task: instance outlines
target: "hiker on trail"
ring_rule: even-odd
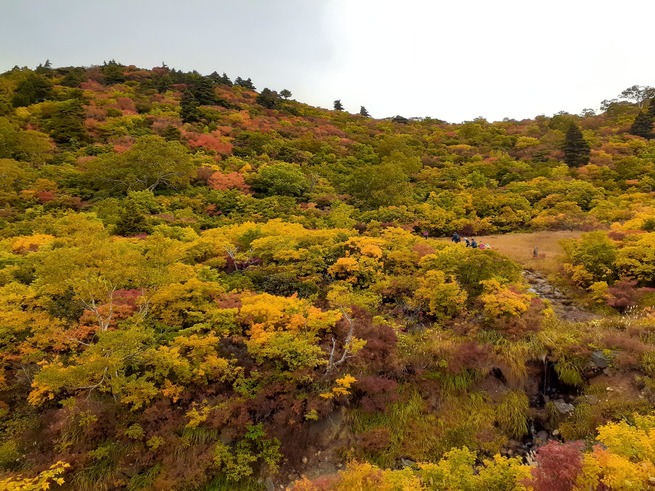
[[[479,249],[486,249],[486,245],[485,244],[481,242],[480,244],[479,242]]]
[[[453,241],[451,242],[458,243],[461,241],[459,234],[455,231],[456,232],[453,232],[451,239]]]
[[[464,240],[466,244],[466,247],[470,247],[470,241],[469,239],[465,237]]]
[[[474,237],[471,241],[470,246],[475,249],[476,248],[478,247],[478,243],[476,241]]]

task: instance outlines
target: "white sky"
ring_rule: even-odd
[[[252,79],[257,88],[290,89],[297,100],[331,109],[334,99],[341,99],[347,111],[358,112],[361,104],[374,116],[427,116],[457,122],[481,116],[493,121],[507,117],[519,119],[562,111],[577,113],[588,107],[597,108],[601,100],[612,98],[631,85],[655,85],[655,65],[651,59],[652,48],[651,21],[655,16],[655,0],[551,0],[543,3],[532,0],[165,0],[0,0],[0,72],[17,65],[33,67],[49,58],[54,66],[101,64],[110,59],[147,68],[165,63],[171,67],[207,74],[216,71]]]

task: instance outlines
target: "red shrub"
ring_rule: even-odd
[[[358,450],[362,452],[365,455],[377,454],[389,446],[391,441],[391,433],[389,428],[377,428],[361,434],[357,436],[356,445]]]
[[[360,402],[363,410],[369,412],[382,411],[390,404],[396,401],[398,397],[396,390],[398,384],[393,380],[387,378],[371,376],[363,376],[358,379],[354,386],[357,391],[362,393]]]
[[[622,278],[615,283],[613,287],[608,288],[609,297],[607,301],[608,305],[616,309],[620,312],[624,312],[627,308],[637,306],[645,294],[652,293],[655,289],[651,288],[641,288],[637,287],[637,281],[624,278]]]
[[[136,107],[134,102],[131,98],[125,97],[118,97],[116,103],[117,107],[125,113],[130,114],[136,114],[137,112]]]
[[[189,145],[194,148],[201,148],[215,152],[219,158],[223,155],[228,155],[232,153],[232,144],[226,139],[228,138],[222,136],[219,131],[214,131],[210,133],[196,133],[190,132],[185,134],[185,138],[187,139]]]
[[[51,201],[55,199],[56,197],[56,192],[52,191],[44,190],[42,191],[36,191],[35,195],[37,199],[40,203],[46,203]]]
[[[530,482],[536,491],[568,491],[574,488],[575,482],[582,469],[582,451],[584,444],[580,442],[562,443],[551,441],[537,450],[536,457],[536,465],[532,471],[532,481]]]
[[[490,360],[491,356],[489,345],[481,345],[472,340],[467,340],[459,344],[452,352],[448,364],[448,370],[457,373],[465,369],[484,370],[491,366]]]
[[[208,184],[212,189],[224,191],[231,189],[236,189],[244,193],[250,193],[250,188],[246,183],[242,174],[235,172],[224,174],[221,172],[214,172],[209,179]]]

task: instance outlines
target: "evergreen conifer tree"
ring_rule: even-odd
[[[640,111],[636,117],[631,127],[629,132],[634,135],[649,139],[653,138],[653,117],[644,111]]]
[[[129,236],[141,233],[149,233],[151,230],[148,224],[145,216],[132,201],[127,200],[127,201],[123,209],[122,209],[115,227],[115,234],[123,236]]]
[[[183,94],[180,103],[180,114],[183,122],[186,123],[192,122],[196,122],[200,120],[200,113],[198,109],[199,105],[195,98],[191,92],[187,90]]]
[[[571,122],[566,133],[565,140],[562,149],[564,153],[564,162],[570,167],[579,167],[585,165],[589,162],[590,154],[590,148],[589,144],[585,139],[580,129],[576,123]]]
[[[111,85],[125,82],[124,69],[124,65],[112,59],[108,62],[104,62],[103,66],[100,69],[104,77],[104,85]]]
[[[366,117],[370,117],[370,115],[367,110],[364,106],[360,106],[360,110],[359,114],[362,116]]]
[[[648,115],[651,119],[651,121],[655,121],[655,98],[651,98],[653,99],[650,99],[648,108],[647,113]]]
[[[252,90],[256,90],[256,89],[250,78],[249,78],[245,80],[238,76],[237,77],[234,83],[235,85],[243,87]]]
[[[334,110],[338,111],[342,111],[344,108],[341,102],[341,100],[335,100],[333,104],[334,104]]]
[[[198,105],[211,105],[216,103],[216,96],[214,90],[214,85],[212,79],[208,77],[199,76],[192,79],[188,87],[192,94]]]
[[[257,96],[256,101],[259,104],[269,109],[273,109],[278,105],[279,99],[279,94],[275,91],[273,91],[267,88],[264,88],[261,93]]]
[[[42,102],[52,97],[53,93],[51,82],[45,76],[34,73],[30,73],[27,77],[19,82],[13,94],[12,103],[13,107],[19,107],[28,106],[32,104]]]

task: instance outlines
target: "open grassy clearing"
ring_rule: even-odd
[[[491,245],[492,249],[512,259],[527,268],[549,274],[557,272],[561,263],[560,257],[564,252],[561,241],[565,239],[576,239],[584,232],[578,231],[540,231],[542,232],[501,234],[475,237],[476,241]],[[539,258],[533,258],[535,246],[538,250]]]

